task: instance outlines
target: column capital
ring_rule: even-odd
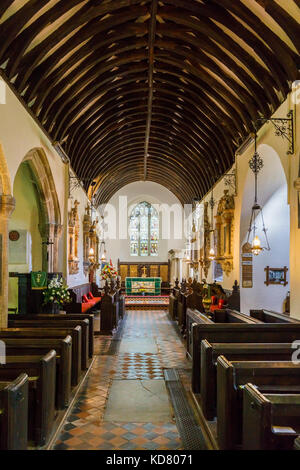
[[[300,191],[300,177],[298,177],[294,182],[294,188],[298,191]]]
[[[2,195],[4,194],[0,195],[0,215],[3,216],[8,219],[10,217],[14,210],[16,205],[15,198],[11,195]]]

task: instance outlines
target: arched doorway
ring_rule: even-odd
[[[58,198],[52,173],[45,152],[40,148],[36,148],[31,150],[27,153],[20,166],[18,171],[25,172],[27,177],[27,181],[35,196],[35,203],[32,199],[33,207],[37,204],[38,214],[38,229],[41,239],[41,270],[48,272],[57,272],[58,268],[58,244],[61,233],[61,215]],[[14,184],[14,196],[16,191],[20,192],[15,181],[19,177],[17,172]],[[22,205],[23,195],[19,194],[20,205]],[[18,205],[15,210],[18,211]]]
[[[262,208],[270,247],[270,251],[263,251],[257,256],[252,256],[253,271],[251,288],[251,282],[243,283],[243,273],[241,273],[241,311],[247,313],[251,309],[263,308],[280,312],[283,312],[284,302],[289,290],[289,282],[286,286],[280,285],[266,285],[266,267],[277,268],[289,267],[290,227],[290,208],[288,202],[288,189],[286,176],[279,156],[275,150],[268,145],[263,144],[258,147],[258,153],[262,157],[264,165],[258,176],[258,201]],[[254,200],[254,177],[253,173],[249,168],[246,178],[243,195],[240,228],[240,248],[246,244],[252,207]],[[263,247],[265,242],[261,229],[261,222],[258,220],[257,224]]]
[[[14,308],[18,307],[18,275],[35,271],[58,272],[58,245],[61,232],[61,214],[53,177],[45,152],[38,147],[28,152],[19,167],[14,180],[13,192],[16,203],[15,210],[9,223],[10,238],[9,243],[9,272],[18,273],[17,276],[12,277],[9,282],[9,307]]]

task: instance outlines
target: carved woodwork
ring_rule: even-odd
[[[216,218],[215,227],[216,260],[221,266],[224,273],[228,276],[233,269],[233,245],[234,223],[234,211],[235,205],[234,196],[229,194],[229,190],[224,190],[224,195],[220,200],[218,206]]]
[[[203,269],[206,278],[208,275],[208,271],[211,263],[209,259],[209,254],[211,247],[211,239],[210,241],[211,235],[211,230],[210,232],[211,227],[208,214],[208,202],[204,202],[204,234],[203,247],[200,251],[200,263]]]
[[[133,263],[129,262],[123,262],[119,260],[118,263],[118,270],[120,274],[122,283],[126,282],[125,281],[126,277],[142,277],[145,272],[146,277],[162,277],[162,288],[169,288],[170,276],[170,262],[137,262]],[[155,276],[153,275],[155,272]]]
[[[190,203],[194,197],[202,197],[210,190],[211,181],[231,167],[235,150],[254,129],[258,117],[272,115],[290,91],[290,84],[298,79],[300,41],[299,26],[288,7],[289,2],[216,0],[203,2],[176,0],[161,1],[119,0],[100,2],[92,1],[60,0],[45,10],[46,0],[23,0],[19,8],[12,8],[13,0],[1,0],[0,5],[1,30],[0,35],[0,60],[3,76],[30,107],[32,114],[44,127],[53,141],[63,142],[63,146],[77,175],[85,180],[85,190],[95,178],[98,204],[108,202],[118,189],[131,182],[143,179],[146,169],[147,179],[162,184],[175,193],[181,202]],[[56,24],[55,32],[49,31],[48,24]],[[240,45],[234,38],[240,37]]]
[[[89,260],[90,240],[89,233],[92,222],[90,206],[88,205],[86,208],[86,212],[84,216],[83,223],[83,270],[85,275],[87,275],[89,271],[89,267],[90,263]]]
[[[75,199],[74,206],[69,212],[68,229],[68,234],[69,238],[68,243],[69,250],[68,259],[69,273],[70,275],[77,274],[79,271],[78,243],[79,239],[79,232],[80,230],[79,223],[78,206],[81,204]]]

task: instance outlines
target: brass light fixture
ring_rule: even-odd
[[[249,162],[249,165],[254,174],[255,178],[255,193],[254,204],[252,208],[251,216],[250,221],[248,232],[247,243],[251,243],[251,252],[257,257],[263,250],[270,251],[270,247],[267,235],[267,230],[265,226],[262,208],[258,203],[257,197],[258,183],[258,174],[263,167],[263,161],[258,152],[257,151],[257,133],[255,133],[255,152],[252,158]],[[257,233],[258,229],[256,224],[259,219],[261,220],[262,228],[262,232],[265,239],[266,244],[265,248],[261,246],[261,241]],[[249,241],[252,233],[252,242]]]
[[[213,187],[212,185],[211,197],[209,203],[211,210],[211,226],[210,230],[211,234],[211,239],[212,241],[211,246],[208,257],[209,261],[214,261],[216,257],[214,247],[214,217],[213,210],[214,212],[215,201],[213,193]]]

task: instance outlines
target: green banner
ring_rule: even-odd
[[[38,272],[31,272],[31,286],[32,290],[43,290],[47,288],[47,273],[45,272],[40,271]]]

